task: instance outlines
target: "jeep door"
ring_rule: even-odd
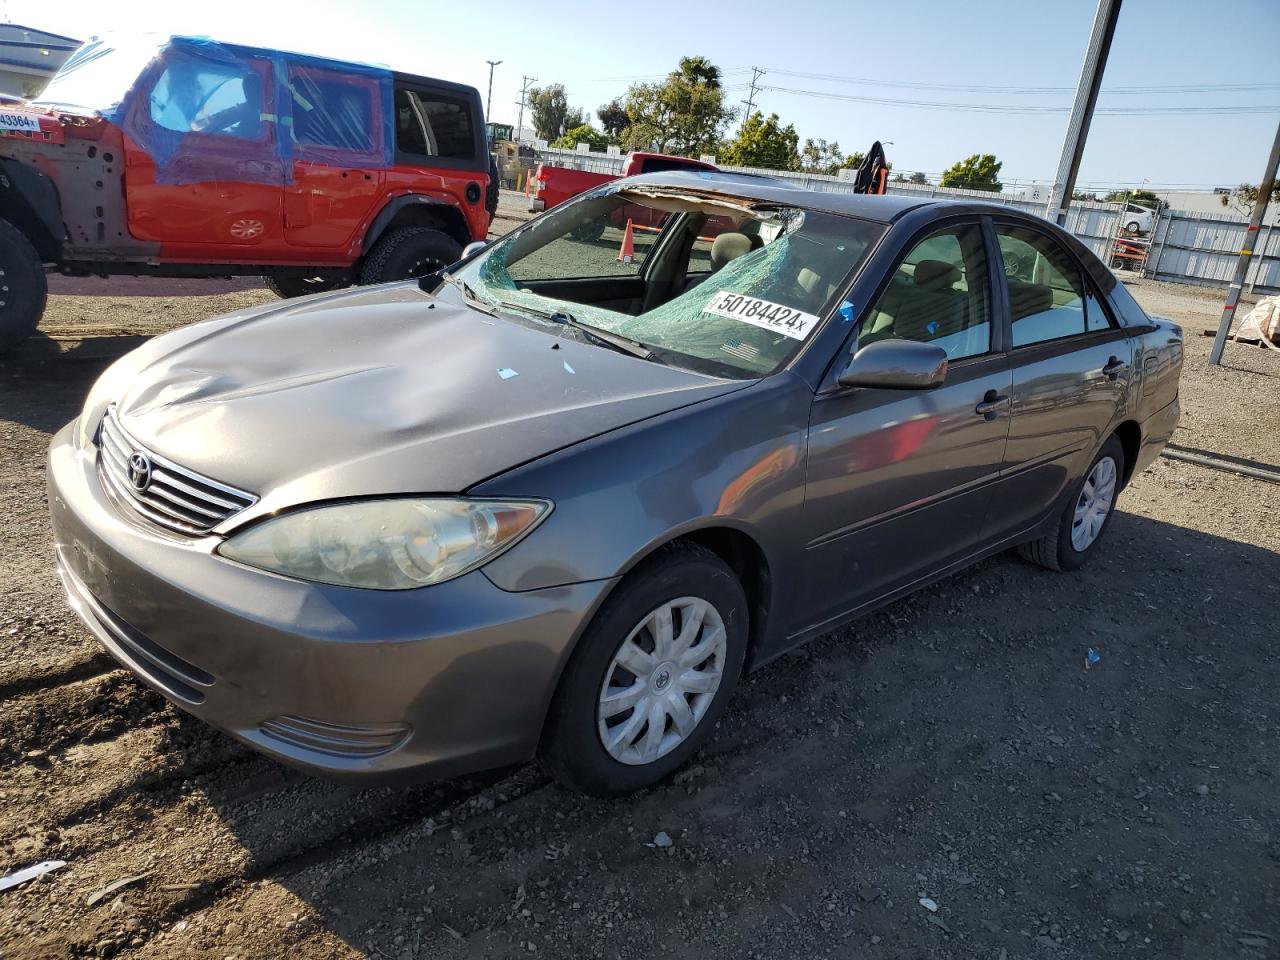
[[[810,422],[805,514],[807,593],[800,605],[810,619],[796,628],[816,627],[866,603],[910,585],[933,572],[976,551],[984,536],[984,520],[1004,458],[1012,377],[1002,326],[997,322],[989,265],[994,257],[980,217],[968,217],[924,229],[884,283],[858,329],[857,347],[888,337],[919,340],[943,345],[951,360],[944,385],[931,389],[832,388],[816,396]]]
[[[290,62],[287,67],[287,83],[285,92],[292,159],[292,181],[284,191],[285,237],[290,245],[308,248],[327,248],[340,261],[345,260],[359,228],[372,217],[375,203],[382,198],[386,169],[391,163],[390,90],[385,78],[351,68],[331,69],[316,65]],[[313,261],[326,255],[313,249],[305,255]]]
[[[134,142],[126,152],[126,180],[129,230],[136,239],[161,241],[163,258],[251,262],[263,259],[264,251],[282,242],[281,193],[284,172],[276,138],[273,68],[268,59],[248,55],[231,58],[210,58],[177,46],[169,48],[139,79],[139,95],[133,97],[124,126]]]

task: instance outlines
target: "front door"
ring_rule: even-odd
[[[1081,476],[1125,405],[1132,374],[1132,345],[1124,329],[1117,325],[1071,254],[1048,233],[1024,224],[996,222],[995,227],[1008,294],[1012,336],[1013,375],[1012,416],[1001,489],[989,521],[993,532],[1011,536],[1021,533],[1058,508],[1069,483]]]
[[[932,390],[851,389],[816,398],[811,416],[805,512],[806,572],[805,622],[793,625],[796,630],[819,625],[915,581],[973,552],[982,540],[984,518],[1004,457],[1012,376],[999,329],[994,328],[990,276],[982,227],[978,222],[963,222],[934,231],[913,246],[861,323],[858,346],[887,337],[920,340],[944,346],[951,359],[946,383]]]
[[[124,127],[138,147],[128,150],[126,179],[129,230],[137,239],[161,241],[166,259],[260,260],[264,251],[282,241],[281,188],[285,174],[277,143],[271,62],[259,57],[218,58],[174,43],[139,83],[145,94],[133,98]]]

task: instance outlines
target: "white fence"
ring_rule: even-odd
[[[1141,274],[1155,279],[1225,288],[1233,275],[1240,250],[1245,241],[1247,221],[1240,217],[1163,209],[1157,219],[1151,235],[1152,249]],[[1121,205],[1091,202],[1072,202],[1066,227],[1105,262],[1120,225]],[[1246,291],[1280,292],[1280,230],[1273,224],[1262,227],[1246,279]],[[970,198],[1013,207],[1042,217],[1045,213],[1046,203],[986,192],[890,182],[888,192],[951,199]],[[625,157],[547,148],[538,153],[542,162],[591,172],[621,174]],[[793,182],[806,189],[822,192],[853,193],[853,180],[832,176],[753,168],[723,166],[726,171],[769,176]]]

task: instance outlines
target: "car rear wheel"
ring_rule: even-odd
[[[406,280],[426,275],[456,262],[461,254],[461,246],[447,234],[430,227],[405,227],[391,231],[378,241],[366,259],[360,275],[360,284],[369,285]]]
[[[1068,571],[1081,567],[1099,543],[1109,523],[1122,482],[1124,466],[1124,451],[1119,439],[1112,435],[1105,443],[1081,481],[1077,484],[1053,533],[1019,547],[1019,552],[1025,559],[1051,570]]]
[[[47,279],[41,257],[24,234],[6,220],[0,220],[0,354],[20,343],[34,333],[45,308],[47,297]]]
[[[270,271],[264,278],[267,287],[280,298],[287,299],[344,288],[351,285],[352,279],[350,271],[317,269],[308,271],[304,269],[281,268]]]
[[[581,639],[556,691],[540,753],[547,768],[564,786],[597,796],[621,796],[657,783],[681,767],[703,743],[726,706],[740,674],[745,654],[748,623],[747,602],[741,585],[730,568],[713,553],[695,545],[682,544],[665,549],[631,573],[606,601]]]
[[[1126,231],[1132,234],[1135,234],[1139,232],[1140,226],[1137,221],[1131,221],[1125,227]]]

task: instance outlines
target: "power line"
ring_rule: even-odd
[[[1024,95],[1072,93],[1075,88],[1062,86],[993,85],[952,83],[940,83],[847,76],[780,69],[771,67],[765,69],[775,75],[860,85],[960,92],[997,92]],[[1280,83],[1225,83],[1221,84],[1189,84],[1122,86],[1105,88],[1102,92],[1108,94],[1122,94],[1233,92],[1280,89]]]
[[[519,108],[517,127],[515,135],[517,144],[522,143],[523,121],[523,115],[527,101],[527,92],[530,84],[536,82],[536,78],[527,76],[522,76],[522,84],[521,97],[517,104]]]
[[[1061,114],[1071,109],[1065,106],[986,104],[876,97],[774,86],[760,88],[774,92],[823,99],[922,109],[1007,114]],[[1235,105],[1231,106],[1140,107],[1099,108],[1096,113],[1101,114],[1138,116],[1145,115],[1190,114],[1225,115],[1280,112],[1280,105]]]

